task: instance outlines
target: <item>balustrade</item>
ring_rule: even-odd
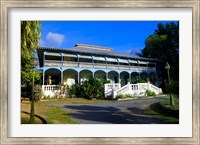
[[[67,61],[63,61],[63,66],[66,67],[78,67],[78,62]]]
[[[45,66],[61,66],[62,65],[62,61],[55,61],[49,60],[45,60],[44,63]]]
[[[119,65],[119,66],[116,64],[107,64],[107,68],[105,63],[94,63],[94,64],[91,62],[79,62],[79,67],[84,68],[88,68],[105,69],[118,70],[118,69],[121,70],[129,70],[136,71],[140,70],[143,71],[156,71],[156,68],[154,67],[146,67],[130,66],[129,68],[129,65]],[[54,66],[71,67],[78,67],[78,62],[68,61],[63,61],[49,60],[45,60],[44,63],[45,66]]]
[[[159,88],[153,85],[148,83],[144,83],[132,84],[128,83],[128,84],[120,88],[120,84],[119,87],[118,85],[119,89],[114,89],[116,90],[112,91],[114,99],[116,96],[117,95],[122,94],[126,94],[126,93],[130,94],[139,95],[139,96],[145,93],[146,90],[150,90],[156,92],[154,93],[158,94],[162,93],[162,90]],[[107,97],[108,92],[111,93],[112,87],[115,85],[113,84],[105,84],[105,90],[104,88],[105,97]]]
[[[42,88],[43,91],[53,91],[58,90],[58,86],[56,85],[43,85]]]
[[[118,90],[116,92],[117,95],[125,92],[129,90],[129,84],[128,84],[124,86]]]

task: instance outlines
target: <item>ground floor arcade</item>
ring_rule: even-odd
[[[109,80],[112,82],[110,83],[121,83],[121,86],[123,86],[127,84],[128,82],[135,83],[136,83],[140,80],[138,79],[146,80],[148,79],[152,84],[156,84],[156,73],[155,71],[151,72],[147,71],[138,71],[138,72],[118,70],[103,70],[93,69],[75,68],[76,69],[68,68],[64,69],[58,68],[44,68],[43,71],[43,85],[52,85],[65,84],[70,86],[76,83],[81,83],[82,81],[89,80],[89,78],[96,78],[100,79]]]

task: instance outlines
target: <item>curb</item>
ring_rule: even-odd
[[[47,124],[47,121],[43,118],[40,116],[35,114],[35,117],[39,118],[42,122],[43,124]],[[29,115],[31,114],[25,111],[21,111],[21,113],[24,113]]]
[[[172,114],[175,115],[179,115],[179,110],[177,110],[173,109],[161,104],[160,102],[159,104],[161,107],[163,109],[167,112]]]

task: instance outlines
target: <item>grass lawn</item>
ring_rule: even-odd
[[[170,105],[170,99],[165,100],[160,102],[161,104],[166,106],[172,109],[174,109],[178,110],[179,108],[179,99],[177,98],[178,97],[173,95],[174,97],[173,96],[175,105],[171,106],[173,105]]]
[[[113,100],[99,100],[97,99],[91,100],[80,98],[67,98],[63,99],[46,99],[35,103],[35,114],[36,114],[44,118],[48,123],[49,124],[75,124],[79,123],[75,121],[71,118],[70,113],[67,112],[62,110],[62,108],[56,107],[51,106],[51,105],[62,104],[89,104],[105,102],[110,102]],[[30,112],[30,101],[29,101],[25,100],[27,101],[22,101],[21,106],[21,110],[23,111]],[[24,120],[24,116],[22,113],[22,120]],[[26,123],[27,121],[29,119],[26,119]]]
[[[176,97],[174,97],[174,99],[175,105],[173,106],[169,105],[170,102],[169,99],[150,105],[149,108],[144,111],[145,114],[153,116],[153,117],[158,119],[168,124],[178,124],[179,122],[179,115],[174,114],[170,113],[161,107],[160,104],[167,106],[167,107],[172,109],[177,110],[179,109],[179,99]]]
[[[21,113],[21,124],[29,124],[30,120],[30,115],[29,114]],[[39,118],[35,117],[35,124],[42,124],[42,122]]]

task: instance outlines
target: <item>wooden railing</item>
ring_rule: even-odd
[[[118,70],[118,65],[112,64],[107,64],[107,68],[113,70]]]
[[[63,65],[61,66],[66,67],[78,67],[78,62],[67,61],[63,61]]]
[[[55,61],[49,60],[45,60],[44,63],[45,66],[62,66],[62,61]]]
[[[85,62],[79,62],[79,67],[82,68],[93,68],[93,63]]]
[[[79,62],[67,61],[45,60],[44,62],[44,66],[52,66],[69,67],[75,67],[88,68],[105,69],[118,70],[118,69],[121,70],[127,70],[140,71],[138,70],[143,71],[147,71],[151,70],[152,71],[156,71],[156,68],[154,67],[149,67],[135,66],[123,65],[119,65],[119,66],[116,64],[107,64],[107,65],[104,63],[94,63],[94,64],[90,62]]]

